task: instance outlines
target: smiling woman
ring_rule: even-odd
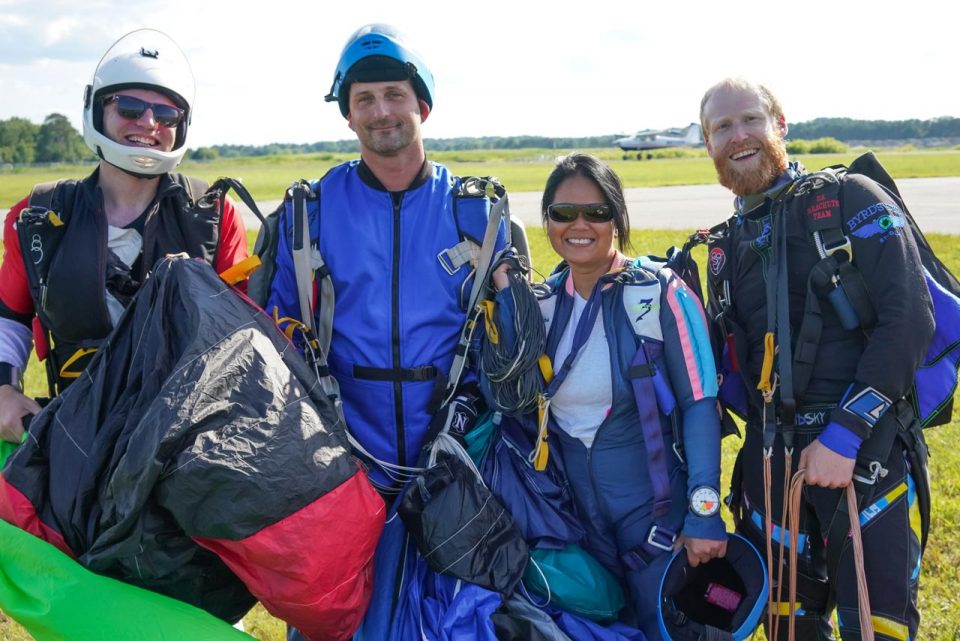
[[[546,467],[551,449],[561,461],[582,523],[588,531],[583,543],[587,550],[614,574],[625,577],[633,609],[647,638],[661,639],[657,624],[657,586],[675,543],[681,542],[692,567],[725,553],[726,533],[719,515],[720,429],[716,406],[716,374],[701,305],[672,271],[650,260],[628,258],[618,251],[628,249],[628,218],[620,180],[609,166],[587,154],[572,154],[560,159],[547,181],[541,209],[550,243],[564,261],[536,295],[547,333],[545,355],[549,363],[538,418],[541,445],[532,457]],[[505,267],[496,270],[498,327],[514,327],[511,309],[502,291],[509,286]],[[673,410],[652,393],[653,385],[663,385],[682,411],[682,431],[670,429]],[[685,470],[679,457],[662,453],[680,450],[681,437],[688,453]],[[654,383],[655,372],[665,373]]]

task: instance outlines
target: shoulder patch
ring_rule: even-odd
[[[625,311],[636,335],[662,341],[663,337],[660,321],[661,285],[657,278],[647,281],[624,284],[622,298]]]

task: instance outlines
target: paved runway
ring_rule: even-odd
[[[732,194],[720,185],[705,185],[649,188],[630,188],[625,190],[632,228],[694,229],[713,225],[725,219],[732,211]],[[922,229],[928,233],[960,234],[960,177],[904,179],[897,182],[908,207]],[[540,226],[539,200],[542,195],[538,192],[520,192],[509,195],[511,214],[521,220],[529,227]],[[240,205],[248,229],[258,229],[259,223],[247,209]],[[275,200],[257,203],[265,214],[273,211],[280,202]]]

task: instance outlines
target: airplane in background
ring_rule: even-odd
[[[692,122],[687,128],[672,128],[661,130],[642,130],[631,136],[618,138],[613,142],[625,152],[624,157],[626,158],[629,152],[637,152],[637,158],[642,159],[645,152],[665,148],[686,146],[695,147],[703,144],[700,125]],[[647,159],[653,156],[647,153]]]

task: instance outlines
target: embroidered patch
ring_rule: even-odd
[[[846,400],[842,404],[842,408],[866,421],[872,428],[884,413],[891,406],[891,401],[879,392],[871,387],[867,387],[851,398]]]
[[[632,307],[634,314],[638,314],[634,320],[635,323],[641,320],[656,307],[659,307],[659,305],[654,306],[652,298],[643,298],[638,302],[633,304]]]
[[[863,224],[854,230],[852,234],[860,238],[872,238],[878,236],[885,236],[890,234],[899,235],[899,229],[905,226],[905,219],[898,213],[889,213],[881,215],[868,223]]]
[[[715,247],[710,250],[709,261],[709,268],[712,275],[717,276],[725,265],[726,259],[724,251],[720,247]]]
[[[815,199],[815,203],[806,210],[808,215],[815,220],[821,220],[831,218],[833,214],[833,209],[839,209],[840,205],[839,200],[835,199],[828,199],[824,194],[818,194]]]
[[[882,202],[876,202],[861,210],[846,222],[849,231],[853,231],[865,223],[879,215],[886,214],[903,217],[902,211],[894,204]]]

